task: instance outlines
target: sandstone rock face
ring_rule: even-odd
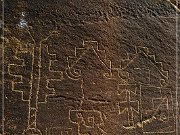
[[[180,61],[179,54],[179,31],[180,29],[179,8],[175,1],[161,0],[6,0],[4,3],[4,43],[2,47],[4,59],[3,63],[4,67],[4,74],[2,94],[2,109],[4,123],[1,127],[3,130],[2,135],[113,135],[152,135],[156,134],[161,135],[176,135],[180,132],[178,124],[179,113],[177,104],[180,100],[178,91],[179,81],[179,70],[178,66]]]

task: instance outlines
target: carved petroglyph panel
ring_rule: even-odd
[[[42,125],[47,128],[46,134],[72,134],[75,132],[80,135],[81,134],[110,134],[104,127],[110,119],[110,115],[116,116],[120,121],[123,119],[125,120],[118,125],[124,130],[135,130],[138,128],[142,129],[142,133],[165,133],[174,132],[175,128],[174,124],[175,120],[173,106],[172,92],[170,88],[166,88],[165,85],[160,82],[162,79],[157,78],[161,87],[157,87],[156,84],[152,86],[152,82],[150,66],[147,68],[143,66],[136,64],[133,66],[135,62],[141,63],[142,59],[141,58],[137,59],[139,52],[147,52],[148,48],[138,47],[138,49],[144,49],[128,57],[127,62],[123,59],[119,67],[112,67],[112,61],[108,60],[106,54],[105,50],[98,50],[99,45],[97,41],[82,41],[82,48],[75,47],[74,56],[68,56],[65,70],[53,70],[53,65],[58,62],[56,52],[50,53],[50,48],[46,42],[48,39],[47,37],[41,44],[40,56],[39,58],[40,64],[38,64],[40,76],[39,79],[39,90],[38,95],[31,99],[29,99],[29,121],[28,123],[29,127],[24,132],[24,134],[31,133],[44,134],[45,132],[38,130],[44,127],[40,126],[37,130],[37,124],[41,124],[42,120],[37,120],[44,118],[41,116],[48,116],[46,119],[47,123]],[[50,124],[55,117],[58,121],[53,124],[54,126],[62,120],[58,114],[65,112],[67,115],[63,121],[68,128],[49,128]],[[9,64],[9,74],[18,78],[19,77],[21,82],[23,74],[17,72],[20,70],[15,70],[13,64]],[[161,70],[164,74],[159,77],[164,78],[164,83],[167,83],[168,76],[167,71],[164,71],[161,63],[159,68],[157,69],[158,74]],[[61,111],[53,116],[53,109],[50,105],[54,101],[60,104],[55,106],[54,111],[56,111],[61,108]],[[151,129],[157,121],[162,125],[163,129],[157,129],[152,132]],[[74,101],[78,103],[73,110],[66,106],[70,100],[72,106]],[[37,106],[31,106],[31,102],[38,102]],[[92,65],[93,61],[99,62],[100,65]],[[90,58],[92,52],[94,56],[96,55],[95,59]],[[101,57],[99,52],[103,52],[103,57]],[[18,69],[22,68],[24,66],[18,65]],[[154,57],[153,62],[160,63],[156,61]],[[108,84],[105,88],[103,84]],[[50,122],[47,118],[52,119]],[[47,111],[47,115],[43,113]],[[149,63],[152,63],[151,58]],[[89,79],[93,80],[90,83]],[[90,68],[87,67],[92,64]],[[25,65],[22,59],[23,64]]]
[[[39,0],[24,1],[16,0],[7,3],[5,7],[7,17],[5,31],[5,46],[4,50],[5,54],[4,70],[5,80],[5,134],[10,135],[17,135],[21,134],[26,135],[72,135],[139,135],[148,134],[152,135],[157,134],[162,135],[166,134],[175,135],[176,127],[176,92],[175,69],[176,71],[175,42],[175,20],[174,16],[176,10],[169,1],[160,0],[156,1],[152,0],[142,1],[125,0],[121,1],[116,0],[112,1],[98,1],[100,0],[82,1],[75,0],[71,1]]]

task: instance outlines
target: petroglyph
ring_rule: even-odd
[[[142,122],[143,130],[146,133],[170,133],[175,131],[175,124],[174,126],[175,119],[173,111],[173,101],[172,96],[171,89],[158,87],[146,86],[141,86],[141,95],[142,113],[143,111],[142,116],[143,118],[148,117],[150,116],[151,118],[147,121]],[[162,123],[161,124],[161,129],[156,128],[152,131],[151,132],[150,127],[156,122]],[[170,125],[171,125],[170,128],[166,128]],[[145,103],[149,102],[149,104],[148,105]]]
[[[145,47],[135,47],[136,52],[135,54],[127,53],[127,59],[121,60],[121,65],[118,67],[112,67],[112,61],[108,60],[105,50],[100,50],[97,41],[83,41],[82,47],[75,47],[74,52],[74,56],[67,57],[67,68],[63,71],[58,71],[53,69],[53,65],[58,62],[56,53],[51,53],[48,45],[46,41],[54,36],[58,36],[58,33],[52,33],[46,38],[40,41],[39,58],[38,64],[39,80],[38,86],[39,90],[38,95],[33,98],[28,98],[29,93],[32,96],[28,91],[24,92],[21,85],[26,86],[26,91],[29,85],[29,90],[34,88],[32,84],[32,78],[31,73],[35,67],[30,66],[30,77],[28,82],[23,81],[23,77],[28,74],[22,74],[25,72],[20,72],[27,69],[28,63],[26,63],[26,59],[30,58],[32,62],[34,56],[33,49],[28,49],[28,47],[22,48],[16,51],[15,56],[18,64],[9,64],[8,67],[9,74],[15,78],[12,82],[12,91],[21,92],[23,101],[29,101],[29,118],[28,127],[23,134],[42,134],[40,130],[36,128],[37,114],[38,108],[33,102],[40,105],[42,103],[46,104],[48,101],[48,96],[54,97],[61,96],[66,98],[64,99],[72,98],[80,100],[81,104],[81,109],[85,104],[87,102],[95,104],[108,104],[109,108],[111,105],[111,110],[105,109],[103,112],[103,107],[97,108],[93,108],[89,110],[69,110],[69,122],[78,125],[78,134],[87,134],[91,132],[93,134],[108,134],[101,127],[107,119],[107,115],[117,111],[117,116],[127,114],[127,123],[122,124],[124,129],[133,130],[137,128],[142,128],[144,133],[156,133],[150,131],[148,129],[153,122],[158,121],[171,124],[174,120],[172,97],[171,90],[164,87],[166,85],[160,83],[163,79],[164,84],[168,82],[168,72],[163,69],[162,62],[157,62],[154,55],[150,54],[149,49]],[[114,96],[117,97],[116,101],[110,101],[106,100],[104,101],[92,99],[87,97],[86,82],[86,71],[81,65],[81,61],[87,56],[89,52],[93,52],[97,56],[97,60],[101,63],[105,70],[101,75],[105,82],[113,80],[120,80],[121,83],[116,83]],[[160,75],[159,81],[159,87],[153,86],[151,75],[152,70],[149,65],[149,68],[140,65],[135,67],[133,65],[135,61],[140,63],[142,55],[150,61],[149,63],[152,64]],[[58,128],[51,128],[53,129],[48,129],[47,134],[74,134],[70,129]],[[147,98],[145,94],[149,94],[149,88],[153,93],[150,95],[153,97],[148,97],[148,101],[151,101],[147,107],[146,102]],[[142,120],[147,116],[151,118],[142,121],[133,119],[140,116]],[[157,133],[161,133],[173,132],[174,128],[169,131],[157,131]],[[98,86],[97,81],[92,84]],[[71,90],[73,86],[75,91]],[[73,95],[74,91],[77,95]],[[152,91],[153,88],[156,91]]]
[[[70,118],[69,118],[72,123],[78,124],[78,133],[81,134],[86,134],[90,133],[94,135],[97,134],[103,135],[107,133],[101,129],[100,128],[99,126],[103,124],[104,124],[103,118],[102,117],[102,113],[98,111],[92,110],[70,110],[69,113]]]
[[[178,4],[171,0],[159,0],[135,1],[131,0],[115,1],[80,1],[75,0],[71,1],[34,1],[17,0],[17,1],[6,2],[4,6],[5,13],[4,37],[0,39],[4,41],[3,55],[4,53],[3,70],[4,80],[2,81],[4,88],[4,97],[5,113],[4,134],[43,135],[140,135],[145,134],[152,135],[157,134],[159,135],[170,134],[174,135],[178,131],[177,124],[178,114],[176,85],[178,85],[175,80],[177,71],[176,52],[176,44],[177,38],[174,33],[179,13]]]
[[[13,77],[12,84],[12,91],[18,92],[22,94],[22,100],[25,101],[29,101],[29,93],[32,86],[31,78],[32,64],[31,66],[32,58],[32,50],[28,47],[32,45],[29,43],[24,44],[16,38],[12,38],[11,40],[16,42],[15,43],[20,47],[15,51],[15,53],[13,58],[8,65],[8,71],[9,75]]]

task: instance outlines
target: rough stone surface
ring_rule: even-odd
[[[6,0],[4,5],[5,11],[4,48],[4,84],[5,112],[4,135],[94,135],[141,135],[145,134],[152,135],[177,135],[179,126],[176,125],[179,113],[176,105],[177,85],[178,68],[177,57],[177,46],[179,46],[178,35],[178,30],[180,30],[179,7],[173,0],[69,0]]]

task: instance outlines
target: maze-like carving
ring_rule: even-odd
[[[8,67],[9,74],[13,77],[12,86],[13,91],[22,92],[22,101],[29,101],[29,109],[28,126],[24,133],[25,134],[43,134],[37,127],[37,120],[38,106],[42,104],[47,105],[49,95],[52,101],[55,98],[79,102],[79,108],[69,109],[67,127],[60,126],[46,127],[46,134],[51,135],[61,134],[62,135],[73,135],[74,129],[76,126],[77,128],[78,135],[92,134],[93,135],[105,135],[110,133],[102,127],[111,119],[107,117],[113,113],[119,118],[126,118],[126,120],[120,124],[123,130],[134,130],[137,128],[141,128],[144,133],[154,134],[157,133],[169,133],[174,132],[174,124],[175,120],[173,110],[173,106],[171,89],[167,88],[169,76],[168,75],[168,71],[164,70],[162,62],[157,62],[155,55],[151,54],[148,48],[139,46],[135,48],[135,53],[127,53],[127,59],[120,59],[120,65],[116,67],[112,64],[114,62],[107,58],[106,51],[99,49],[100,47],[97,41],[83,41],[82,47],[75,47],[74,51],[74,55],[67,57],[67,67],[63,70],[58,70],[55,66],[59,61],[56,53],[50,51],[50,45],[46,42],[53,34],[40,42],[39,50],[38,65],[34,66],[32,65],[34,56],[32,49],[25,48],[17,50],[14,57],[15,61],[9,64]],[[33,76],[32,71],[34,67],[38,67],[38,88],[34,98],[30,98],[33,87],[32,88]],[[161,131],[158,127],[152,131],[154,124],[159,122],[163,128]],[[88,110],[85,105],[90,102]],[[92,60],[91,55],[95,55]],[[89,82],[90,77],[93,82]],[[167,128],[168,124],[172,127]],[[155,73],[157,77],[153,77]],[[102,86],[106,83],[106,87]],[[74,123],[75,127],[71,127]],[[107,106],[111,108],[104,108]],[[36,103],[35,107],[33,103]],[[95,62],[98,66],[94,64]]]
[[[108,69],[106,63],[106,57],[105,50],[103,50],[99,49],[99,45],[98,45],[97,41],[83,41],[82,47],[75,47],[74,54],[74,55],[67,57],[67,67],[63,72],[64,77],[63,78],[59,83],[51,83],[51,85],[50,87],[55,89],[56,91],[56,95],[63,96],[71,98],[84,100],[84,78],[85,80],[84,74],[86,74],[85,67],[88,66],[84,64],[83,66],[82,62],[83,60],[86,61],[88,60],[84,60],[84,59],[89,58],[89,53],[93,53],[96,57],[95,61],[96,60],[103,66],[107,69]],[[71,88],[73,87],[74,89]],[[92,60],[91,62],[93,62]]]
[[[12,90],[16,92],[18,92],[22,94],[22,99],[23,101],[27,101],[29,100],[29,96],[32,85],[31,75],[32,71],[32,53],[31,49],[27,48],[32,44],[26,44],[25,46],[20,43],[21,42],[16,39],[12,39],[17,41],[20,46],[17,50],[16,49],[15,55],[11,61],[8,65],[8,69],[9,75],[13,77],[12,84]]]
[[[140,108],[143,109],[143,106],[140,106],[140,102],[142,105],[144,101],[143,98],[144,94],[142,89],[139,88],[143,86],[154,87],[166,87],[167,84],[168,86],[168,71],[164,70],[162,62],[156,61],[155,55],[151,54],[148,48],[139,46],[135,48],[136,52],[135,54],[129,53],[127,55],[127,59],[125,59],[121,60],[121,65],[118,67],[112,67],[112,61],[106,59],[105,51],[103,51],[104,57],[105,55],[104,59],[100,59],[100,63],[101,61],[109,71],[109,73],[104,73],[104,77],[107,79],[117,79],[122,80],[122,84],[118,84],[118,95],[121,97],[122,101],[118,102],[117,103],[117,110],[119,111],[119,115],[123,115],[124,113],[128,113],[128,118],[127,122],[128,123],[123,125],[125,129],[135,129],[136,127],[140,127],[144,129],[144,133],[146,133],[146,126],[145,126],[148,120],[141,122],[134,119],[135,115],[140,115],[137,117],[140,117],[142,112],[140,112]],[[160,102],[156,102],[162,100],[167,100],[166,98],[164,99],[160,93],[159,97],[157,94],[157,98],[154,98],[150,99],[154,102],[150,103],[150,105],[162,106]],[[161,116],[164,121],[168,119],[167,112],[171,112],[172,117],[173,116],[172,103],[171,105],[171,109],[167,108],[166,109],[166,113],[162,116]],[[76,61],[72,64],[74,68],[78,61],[78,58],[74,57],[70,57],[69,61],[73,59]],[[76,52],[75,57],[78,50],[83,50],[84,51],[83,55],[85,55],[85,53],[86,49],[82,48],[75,49]],[[173,125],[174,118],[173,118],[169,121],[172,126],[172,132],[174,131]],[[153,78],[152,72],[156,74],[158,76],[155,78]],[[171,132],[171,130],[167,130],[169,131],[161,131],[161,133],[164,133]],[[152,116],[151,120],[150,118],[150,123],[152,122],[154,117],[156,116]],[[155,113],[155,108],[150,111]],[[172,97],[167,101],[172,101]],[[157,112],[159,108],[155,107]],[[154,132],[150,132],[149,130],[149,133],[156,133]],[[146,62],[146,64],[142,63]],[[80,69],[77,70],[80,71]]]
[[[63,80],[63,72],[61,71],[57,71],[53,69],[53,64],[59,61],[57,60],[56,55],[57,54],[52,54],[50,53],[48,48],[50,47],[46,44],[42,44],[42,48],[41,52],[42,50],[41,61],[41,72],[40,85],[39,100],[38,102],[40,103],[47,102],[47,98],[48,96],[52,96],[55,95],[55,89],[49,86],[49,84],[54,82],[58,82],[62,80]]]

